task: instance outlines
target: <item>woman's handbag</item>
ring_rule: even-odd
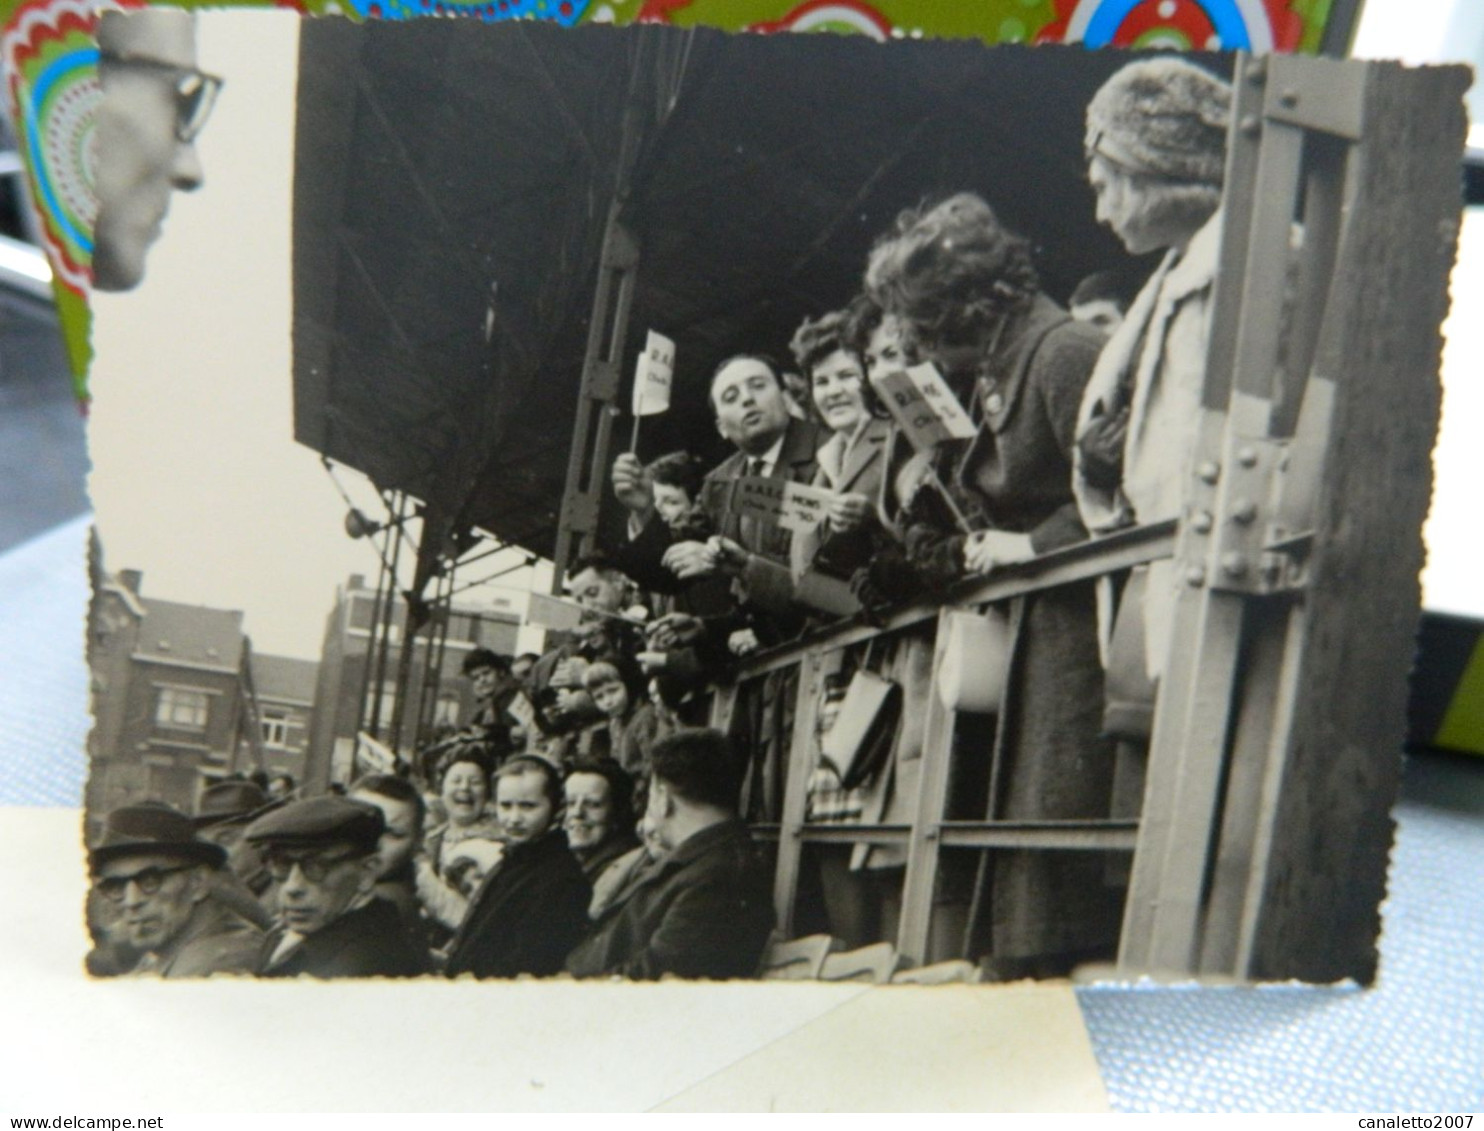
[[[889,756],[900,712],[901,688],[893,681],[862,667],[853,674],[835,721],[822,738],[821,756],[837,773],[844,789],[854,789],[868,780],[882,768]]]
[[[1010,632],[1006,616],[991,608],[981,613],[968,610],[948,611],[943,631],[947,634],[940,656],[937,681],[940,700],[945,708],[952,711],[978,713],[996,713],[1000,709],[1010,652]]]

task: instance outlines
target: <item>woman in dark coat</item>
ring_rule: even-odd
[[[960,194],[899,224],[898,234],[873,251],[867,282],[872,296],[903,323],[914,352],[937,365],[978,426],[973,439],[946,442],[895,477],[905,562],[881,560],[880,579],[887,588],[909,581],[930,590],[1085,539],[1072,491],[1072,450],[1080,398],[1105,340],[1099,331],[1078,323],[1040,291],[1027,243],[1002,227],[988,205],[974,195]],[[1011,602],[1012,644],[998,739],[1002,769],[993,819],[1106,818],[1111,784],[1111,751],[1099,734],[1103,689],[1093,585],[1078,582]],[[1006,977],[1060,975],[1085,960],[1110,956],[1116,944],[1121,894],[1106,887],[1104,863],[1094,854],[1016,850],[996,853],[992,897],[994,970]]]
[[[592,889],[561,828],[562,787],[558,768],[536,755],[520,755],[508,761],[496,774],[496,806],[507,847],[502,860],[488,873],[469,902],[468,912],[449,946],[445,972],[451,977],[469,973],[478,978],[512,978],[522,974],[549,976],[559,973],[566,957],[586,933]]]

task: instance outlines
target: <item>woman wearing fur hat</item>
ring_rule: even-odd
[[[1088,105],[1086,141],[1089,180],[1097,196],[1097,215],[1136,256],[1163,249],[1167,252],[1101,355],[1080,409],[1074,489],[1083,519],[1093,534],[1178,515],[1198,420],[1221,224],[1220,210],[1230,103],[1230,85],[1195,64],[1171,56],[1133,62],[1113,75]],[[1176,582],[1169,562],[1149,568],[1143,608],[1148,675],[1156,679],[1162,667]]]

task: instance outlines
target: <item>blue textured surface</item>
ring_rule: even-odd
[[[0,664],[0,730],[5,770],[0,776],[0,804],[80,806],[85,775],[84,745],[90,724],[87,705],[87,676],[83,656],[87,597],[86,538],[90,520],[84,516],[0,555],[0,640],[6,645]]]
[[[1484,762],[1415,760],[1409,768],[1385,915],[1380,985],[1372,990],[1275,987],[1256,989],[1085,988],[1077,992],[1114,1108],[1122,1111],[1315,1110],[1428,1112],[1484,1111]],[[0,804],[77,805],[81,799],[86,728],[86,677],[81,651],[87,585],[84,554],[87,523],[79,520],[0,556],[0,637],[7,645],[0,673],[0,725],[8,771],[0,776]]]
[[[1484,768],[1460,762],[1411,765],[1407,799],[1397,809],[1399,828],[1384,915],[1381,978],[1373,990],[1287,986],[1230,989],[1088,988],[1077,993],[1115,1111],[1388,1111],[1428,1113],[1484,1110],[1484,806],[1458,812],[1437,803],[1463,798],[1484,779]]]

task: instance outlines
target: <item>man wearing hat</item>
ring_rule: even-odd
[[[1189,475],[1206,367],[1206,351],[1221,230],[1221,204],[1231,101],[1230,84],[1198,65],[1171,55],[1132,62],[1115,73],[1096,94],[1087,108],[1085,143],[1089,181],[1097,196],[1097,215],[1135,256],[1163,250],[1164,258],[1107,344],[1086,387],[1079,415],[1073,488],[1084,523],[1093,534],[1178,516]],[[1176,587],[1172,563],[1156,563],[1130,592],[1147,584],[1146,596],[1132,606],[1142,610],[1148,676],[1156,679],[1162,667]]]
[[[267,978],[306,975],[319,978],[413,976],[430,971],[428,956],[409,938],[395,905],[374,896],[380,861],[376,851],[385,826],[381,810],[334,794],[292,802],[255,819],[245,831],[245,839],[261,851],[265,866],[276,883],[279,926],[269,934],[256,971]]]
[[[283,802],[272,800],[256,783],[243,779],[229,779],[211,784],[202,792],[194,820],[201,837],[227,850],[229,870],[256,896],[260,896],[268,889],[271,881],[255,849],[243,840],[243,834],[250,821]]]
[[[118,909],[114,928],[121,941],[142,955],[133,971],[172,978],[199,977],[222,973],[252,973],[264,938],[260,930],[211,897],[213,874],[225,864],[226,850],[199,838],[190,818],[162,803],[148,802],[119,808],[108,815],[102,840],[89,855],[98,901]]]

